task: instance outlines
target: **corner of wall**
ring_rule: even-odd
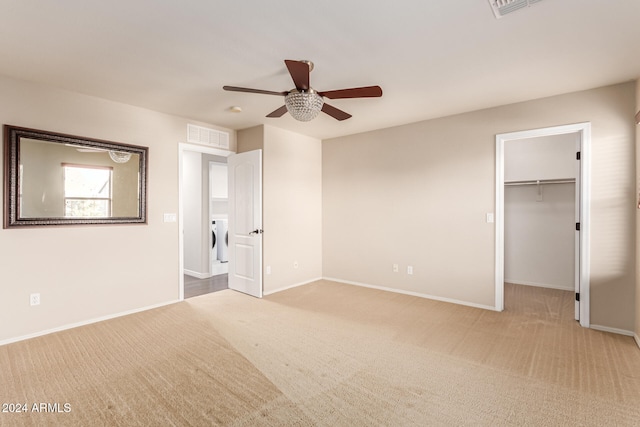
[[[238,131],[237,132],[237,153],[245,152],[264,148],[264,125],[260,125]]]
[[[264,290],[266,294],[318,280],[322,275],[321,215],[322,211],[322,187],[321,140],[272,126],[264,125],[263,207],[263,224],[266,232],[263,240],[264,254],[263,258],[265,267]]]
[[[635,291],[635,338],[636,342],[640,348],[640,262],[639,258],[640,254],[640,188],[637,186],[640,181],[640,124],[636,124],[636,142],[635,147],[636,151],[635,155],[636,161],[636,197],[639,199],[634,202],[639,204],[636,213],[636,275],[635,279],[636,284]],[[640,76],[636,81],[636,115],[640,110]]]

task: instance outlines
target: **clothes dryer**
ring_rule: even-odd
[[[216,222],[217,228],[217,235],[218,239],[217,248],[217,257],[220,262],[228,262],[228,220],[219,220]]]

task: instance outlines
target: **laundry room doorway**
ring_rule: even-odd
[[[179,246],[181,271],[179,290],[181,299],[202,295],[228,288],[228,262],[227,237],[228,213],[227,190],[227,157],[231,152],[194,144],[179,144],[179,229],[181,230]]]
[[[224,162],[219,159],[213,158],[214,156],[203,154],[203,159],[208,162],[208,195],[209,217],[211,224],[209,259],[210,272],[212,277],[221,276],[217,279],[223,279],[228,288],[228,218],[229,214],[228,191],[228,169],[225,157]]]

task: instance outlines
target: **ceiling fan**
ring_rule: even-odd
[[[231,91],[285,96],[285,105],[270,113],[266,117],[276,118],[284,115],[287,111],[296,119],[300,121],[309,121],[316,117],[321,111],[340,121],[348,119],[351,115],[324,102],[324,97],[331,99],[382,97],[382,89],[378,86],[370,86],[318,92],[311,87],[309,76],[314,66],[311,61],[284,60],[286,65],[296,87],[288,91],[279,92],[231,86],[223,86],[224,90]]]

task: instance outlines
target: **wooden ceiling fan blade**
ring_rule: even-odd
[[[337,90],[327,91],[323,92],[319,92],[320,95],[332,99],[356,98],[375,97],[382,97],[382,89],[378,86],[368,86],[366,87],[352,88]]]
[[[352,117],[351,115],[326,103],[324,103],[322,109],[320,110],[329,115],[337,120],[342,121]]]
[[[285,60],[285,63],[288,69],[297,90],[305,91],[310,88],[310,67],[308,63],[300,61],[290,60]]]
[[[277,118],[282,116],[288,111],[285,104],[283,106],[277,109],[266,116],[266,117],[273,118]]]
[[[241,92],[250,93],[256,93],[260,94],[275,95],[284,96],[288,94],[288,92],[287,91],[281,92],[270,91],[264,90],[247,88],[231,86],[223,86],[223,89],[229,91]]]

